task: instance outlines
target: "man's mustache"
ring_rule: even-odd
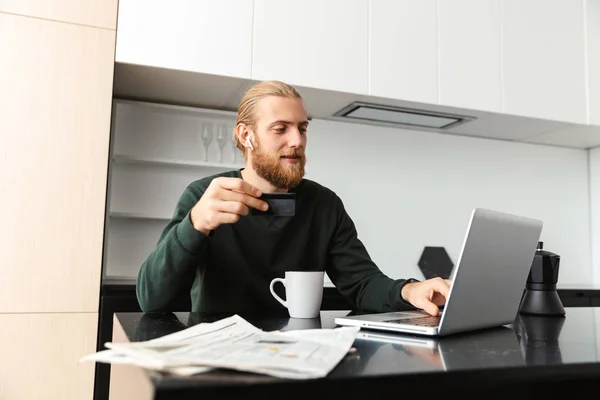
[[[280,154],[280,157],[292,157],[305,158],[305,154],[303,149],[291,149],[293,150],[283,153]]]

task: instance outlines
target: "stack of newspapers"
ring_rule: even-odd
[[[105,343],[107,349],[85,356],[80,360],[116,364],[130,364],[151,370],[186,376],[203,373],[217,368],[251,372],[292,379],[307,379],[325,377],[342,360],[351,349],[359,329],[355,327],[340,327],[332,329],[315,329],[266,332],[257,328],[239,316],[235,315],[215,322],[198,324],[178,332],[152,340],[141,342]]]

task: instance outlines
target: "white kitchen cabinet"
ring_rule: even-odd
[[[588,103],[589,119],[589,123],[595,125],[600,125],[600,0],[585,0],[586,27],[586,40],[587,62],[588,82],[587,82],[589,93]]]
[[[153,86],[153,93],[169,93],[160,83],[172,89],[190,77],[184,71],[198,72],[222,92],[228,91],[217,107],[237,105],[235,97],[248,82],[235,79],[267,80],[278,79],[301,88],[306,87],[351,94],[373,96],[381,104],[384,98],[434,105],[567,122],[600,124],[600,0],[424,0],[253,0],[199,0],[149,1],[120,0],[119,5],[116,58],[117,63],[158,67],[169,73],[139,87]],[[167,102],[187,104],[210,104],[211,100],[199,102],[192,85],[164,96]],[[149,90],[139,89],[140,95],[135,97],[135,90],[125,90],[127,97],[160,99],[160,95],[144,96]],[[223,89],[222,79],[230,79],[232,83],[227,90]],[[151,74],[146,70],[136,75]]]
[[[142,1],[128,0],[120,0],[117,31],[116,62],[146,65],[170,69],[246,78],[250,78],[252,39],[252,2],[245,0],[146,0]]]
[[[504,0],[502,4],[502,63],[504,106],[505,113],[578,123],[586,123],[586,95],[583,0],[527,0]]]
[[[281,80],[294,85],[326,89],[361,94],[368,94],[368,0],[292,0],[288,1],[274,0],[254,0],[254,22],[252,68],[252,80]]]
[[[438,104],[438,72],[436,6],[436,0],[370,0],[369,39],[369,91],[370,95],[434,104]]]
[[[502,112],[501,46],[501,0],[438,0],[439,62],[439,102],[443,105],[494,112]]]

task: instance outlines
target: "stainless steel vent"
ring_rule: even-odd
[[[409,128],[423,128],[435,130],[444,130],[474,119],[474,117],[404,108],[358,102],[354,102],[332,115],[338,118],[360,121],[389,126],[401,126]]]

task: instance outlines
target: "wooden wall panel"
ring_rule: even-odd
[[[80,358],[94,352],[96,347],[97,313],[75,313],[69,314],[49,313],[47,314],[0,314],[0,352],[2,359],[0,366],[0,399],[21,400],[41,399],[52,400],[78,399],[79,400],[92,399],[94,380],[94,362],[79,363]]]
[[[4,12],[45,19],[92,26],[116,30],[118,0],[2,0],[0,3],[0,12]]]
[[[97,312],[101,269],[114,61],[115,31],[61,23],[9,14],[0,14],[0,111],[0,133],[2,140],[0,167],[2,226],[0,233],[0,312]]]

